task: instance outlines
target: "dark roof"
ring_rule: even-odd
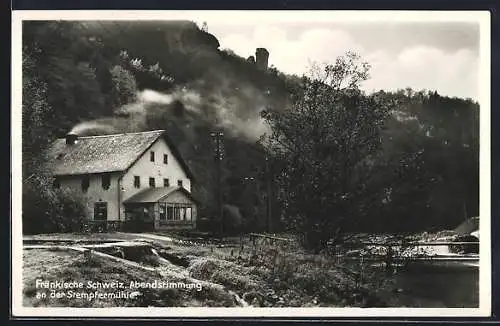
[[[162,136],[188,176],[193,180],[193,175],[176,148],[167,136],[164,130],[96,136],[85,136],[79,137],[77,143],[67,146],[65,138],[57,139],[52,145],[48,152],[50,165],[54,175],[73,175],[125,171],[136,162],[136,160]]]
[[[142,190],[128,198],[123,201],[123,203],[152,203],[157,202],[161,199],[170,195],[178,191],[182,192],[189,198],[194,201],[197,201],[193,197],[185,188],[181,187],[157,187],[159,188],[153,187],[155,188],[149,188]]]

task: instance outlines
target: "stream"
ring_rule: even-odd
[[[450,260],[432,260],[412,261],[404,265],[397,264],[393,274],[388,277],[392,284],[394,291],[387,294],[385,300],[389,306],[396,307],[455,308],[466,307],[471,308],[479,306],[479,267],[473,256],[455,254],[450,252],[446,246],[435,248],[426,248],[422,246],[427,252],[432,251],[433,256],[450,258]],[[161,265],[168,270],[194,282],[204,283],[208,286],[215,286],[230,294],[238,306],[245,307],[251,306],[236,293],[219,284],[212,283],[192,278],[183,263],[161,254],[149,243],[130,241],[122,241],[113,243],[102,242],[98,244],[92,243],[82,244],[67,248],[76,249],[91,248],[100,252],[99,255],[106,259],[116,259],[122,262],[129,261],[134,266],[150,270],[158,269],[154,267],[139,266],[141,256],[149,254],[156,257]],[[359,267],[369,265],[375,268],[385,268],[385,264],[380,258],[363,260],[351,256],[353,264]],[[25,244],[24,248],[46,248],[62,246],[67,247],[62,243],[55,244],[48,242],[41,244]],[[120,249],[120,252],[112,252],[116,249]]]
[[[396,288],[401,289],[401,292],[395,294],[394,298],[400,305],[412,307],[441,308],[441,307],[452,308],[474,308],[479,306],[479,267],[467,263],[447,264],[435,264],[424,262],[417,262],[406,268],[401,270],[396,273],[393,280]]]
[[[423,245],[402,251],[399,257],[393,257],[394,270],[392,275],[388,276],[395,290],[388,299],[390,306],[422,307],[429,308],[479,308],[479,259],[477,254],[460,254],[450,251],[449,247],[444,245],[434,246]],[[360,267],[367,264],[374,268],[385,269],[385,257],[380,256],[366,259],[355,258]]]

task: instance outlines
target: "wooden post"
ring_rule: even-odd
[[[90,249],[85,249],[83,253],[85,262],[88,263],[90,263],[92,260],[92,250]]]
[[[361,258],[360,259],[361,265],[359,279],[359,285],[361,286],[363,283],[364,265],[364,256],[365,255],[361,254]]]
[[[218,212],[220,224],[220,238],[222,241],[224,230],[223,212],[222,193],[222,178],[221,163],[223,156],[223,146],[222,142],[223,132],[215,132],[210,134],[212,135],[210,136],[215,137],[215,152],[216,168],[217,194]]]
[[[269,159],[267,155],[266,154],[265,161],[265,177],[266,181],[267,199],[267,211],[266,209],[267,215],[267,231],[268,233],[272,233],[272,210],[271,193],[272,189],[271,188],[271,175],[269,165]]]
[[[389,275],[390,272],[392,275],[392,262],[393,256],[392,247],[389,243],[387,246],[386,263],[386,271]]]

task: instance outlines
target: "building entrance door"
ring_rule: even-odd
[[[96,227],[97,227],[98,231],[106,232],[107,228],[107,221],[108,213],[107,202],[96,202],[94,205],[94,219],[97,223]]]

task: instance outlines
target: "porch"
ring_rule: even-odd
[[[170,229],[192,229],[196,227],[196,215],[197,209],[195,200],[189,192],[183,188],[179,187],[166,187],[162,188],[151,188],[143,190],[124,201],[125,211],[125,220],[127,229],[137,231],[167,230]]]

